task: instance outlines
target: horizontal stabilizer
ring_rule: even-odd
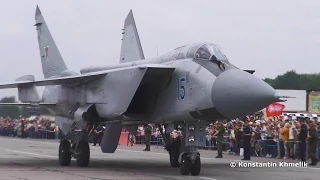
[[[56,104],[54,103],[0,103],[0,106],[28,106],[26,107],[30,106],[34,106],[32,107],[37,106],[56,106]]]
[[[18,87],[18,97],[20,101],[24,103],[27,102],[39,102],[41,101],[38,93],[36,88],[34,84],[25,84],[27,85],[22,85]],[[34,76],[32,75],[26,75],[21,77],[20,77],[16,79],[16,81],[21,82],[25,81],[29,81],[34,82],[35,80]]]

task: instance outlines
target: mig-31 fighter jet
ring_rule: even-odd
[[[82,68],[80,73],[74,72],[68,69],[56,45],[40,10],[37,5],[35,17],[42,68],[44,80],[35,80],[34,75],[28,75],[17,78],[15,82],[0,85],[0,89],[11,88],[18,88],[18,98],[22,103],[0,103],[7,106],[45,107],[55,117],[55,121],[64,135],[68,134],[73,123],[81,130],[76,141],[72,145],[68,139],[60,140],[59,153],[59,161],[62,166],[70,165],[71,158],[75,158],[78,166],[85,167],[89,166],[90,152],[86,130],[88,124],[105,124],[105,129],[101,144],[102,153],[114,153],[117,148],[120,135],[123,128],[127,129],[132,134],[136,134],[138,125],[147,124],[156,124],[161,129],[164,124],[165,132],[161,130],[166,149],[169,153],[171,166],[180,168],[181,175],[199,175],[201,168],[200,154],[197,147],[205,145],[206,122],[220,119],[241,117],[260,110],[274,102],[281,101],[275,90],[262,80],[253,75],[253,71],[242,70],[232,64],[218,46],[209,42],[200,42],[182,46],[155,58],[145,59],[133,16],[131,10],[127,16],[124,23],[122,43],[119,64],[110,66]],[[173,148],[169,134],[178,125],[182,127],[183,138],[179,149]],[[41,98],[36,90],[36,86],[46,86]]]

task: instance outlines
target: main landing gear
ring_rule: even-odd
[[[182,126],[182,136],[175,139],[171,138],[170,137],[169,133],[172,131],[168,125],[166,128],[166,133],[164,134],[161,127],[159,128],[163,138],[165,145],[166,150],[169,152],[170,162],[171,167],[179,167],[181,175],[187,175],[192,174],[190,175],[196,176],[200,174],[201,170],[201,161],[200,154],[197,147],[205,145],[205,122],[186,122],[179,125]]]
[[[90,151],[89,144],[86,137],[86,132],[83,130],[80,134],[80,138],[77,140],[71,145],[71,144],[68,140],[64,139],[60,141],[59,152],[59,162],[61,166],[69,166],[71,162],[71,157],[75,158],[78,166],[81,167],[86,167],[89,165],[90,157]]]
[[[64,139],[60,141],[59,152],[59,164],[62,166],[69,166],[71,162],[71,145],[69,141],[69,140]]]

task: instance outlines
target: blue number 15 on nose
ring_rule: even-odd
[[[185,86],[182,84],[185,82],[185,78],[184,77],[182,78],[178,78],[178,100],[183,100],[185,97]]]

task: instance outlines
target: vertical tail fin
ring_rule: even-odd
[[[125,20],[123,32],[123,36],[122,41],[120,59],[120,63],[130,62],[138,60],[142,60],[145,59],[141,44],[137,30],[132,11],[131,9]]]
[[[67,70],[67,67],[56,45],[44,19],[40,10],[38,6],[37,6],[36,10],[35,17],[36,24],[35,24],[38,36],[38,41],[40,52],[42,67],[44,78],[49,78],[53,76],[59,76],[63,71]]]

